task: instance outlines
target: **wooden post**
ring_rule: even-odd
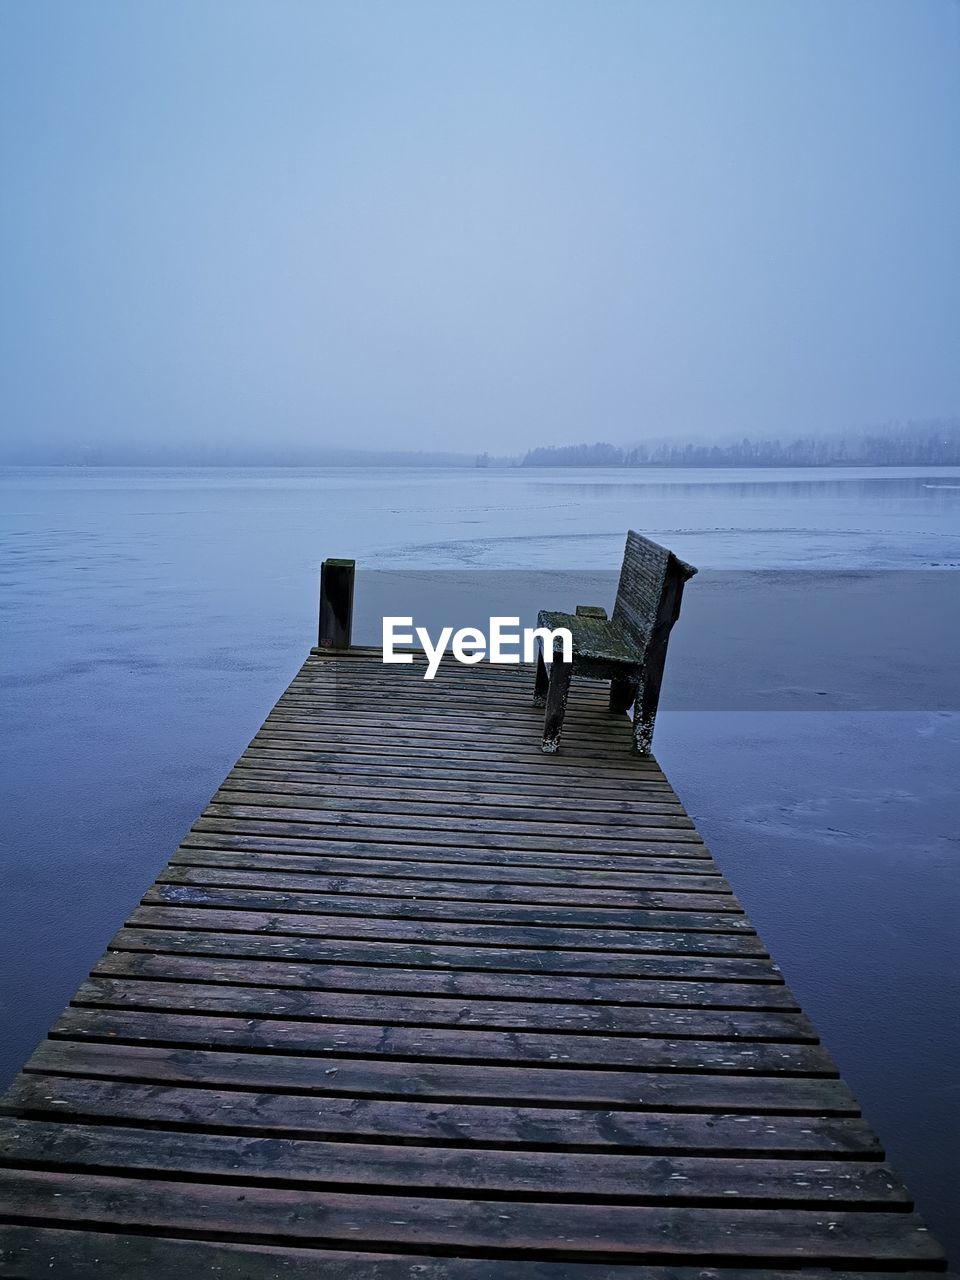
[[[318,648],[348,649],[351,644],[355,566],[355,561],[346,559],[326,559],[321,566]]]

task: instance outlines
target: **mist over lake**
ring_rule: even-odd
[[[618,567],[628,526],[664,542],[703,571],[690,585],[672,646],[655,750],[685,804],[943,1242],[956,1248],[956,1225],[948,1211],[958,1119],[956,922],[960,915],[960,718],[950,635],[956,634],[960,557],[960,470],[698,471],[356,469],[328,470],[9,469],[1,473],[6,691],[2,737],[5,839],[2,921],[3,1079],[9,1080],[137,901],[286,685],[315,637],[318,567],[327,555],[358,559],[358,621],[375,614],[377,574],[430,600],[444,574],[469,575],[478,608],[498,612],[524,573],[577,572],[601,586]],[[860,616],[864,661],[829,646],[831,601],[848,602],[843,631]],[[924,670],[911,685],[911,652]],[[763,636],[752,654],[743,637]]]

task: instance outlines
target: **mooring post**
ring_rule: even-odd
[[[347,649],[351,643],[355,566],[355,561],[347,559],[326,559],[321,567],[318,648]]]

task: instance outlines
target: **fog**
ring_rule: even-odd
[[[602,0],[293,2],[8,0],[0,9],[2,145],[2,411],[6,457],[76,447],[181,444],[515,451],[539,444],[848,430],[896,419],[950,417],[960,410],[960,8],[951,0]]]

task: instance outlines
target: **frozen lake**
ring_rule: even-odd
[[[525,571],[616,569],[628,526],[666,543],[706,572],[690,584],[668,674],[675,700],[659,721],[656,752],[732,884],[820,1031],[937,1234],[958,1255],[957,1216],[950,1204],[960,1140],[960,1036],[957,922],[960,917],[960,717],[954,649],[960,614],[960,470],[671,471],[366,469],[330,470],[9,469],[0,471],[4,647],[2,991],[4,1029],[0,1073],[5,1083],[37,1042],[272,706],[315,638],[318,565],[325,556],[354,556],[364,568],[404,574],[471,570],[496,608],[497,583],[516,583]],[[764,641],[753,654],[737,629],[754,616]],[[741,583],[760,583],[764,632]],[[855,589],[854,611],[839,614]]]

